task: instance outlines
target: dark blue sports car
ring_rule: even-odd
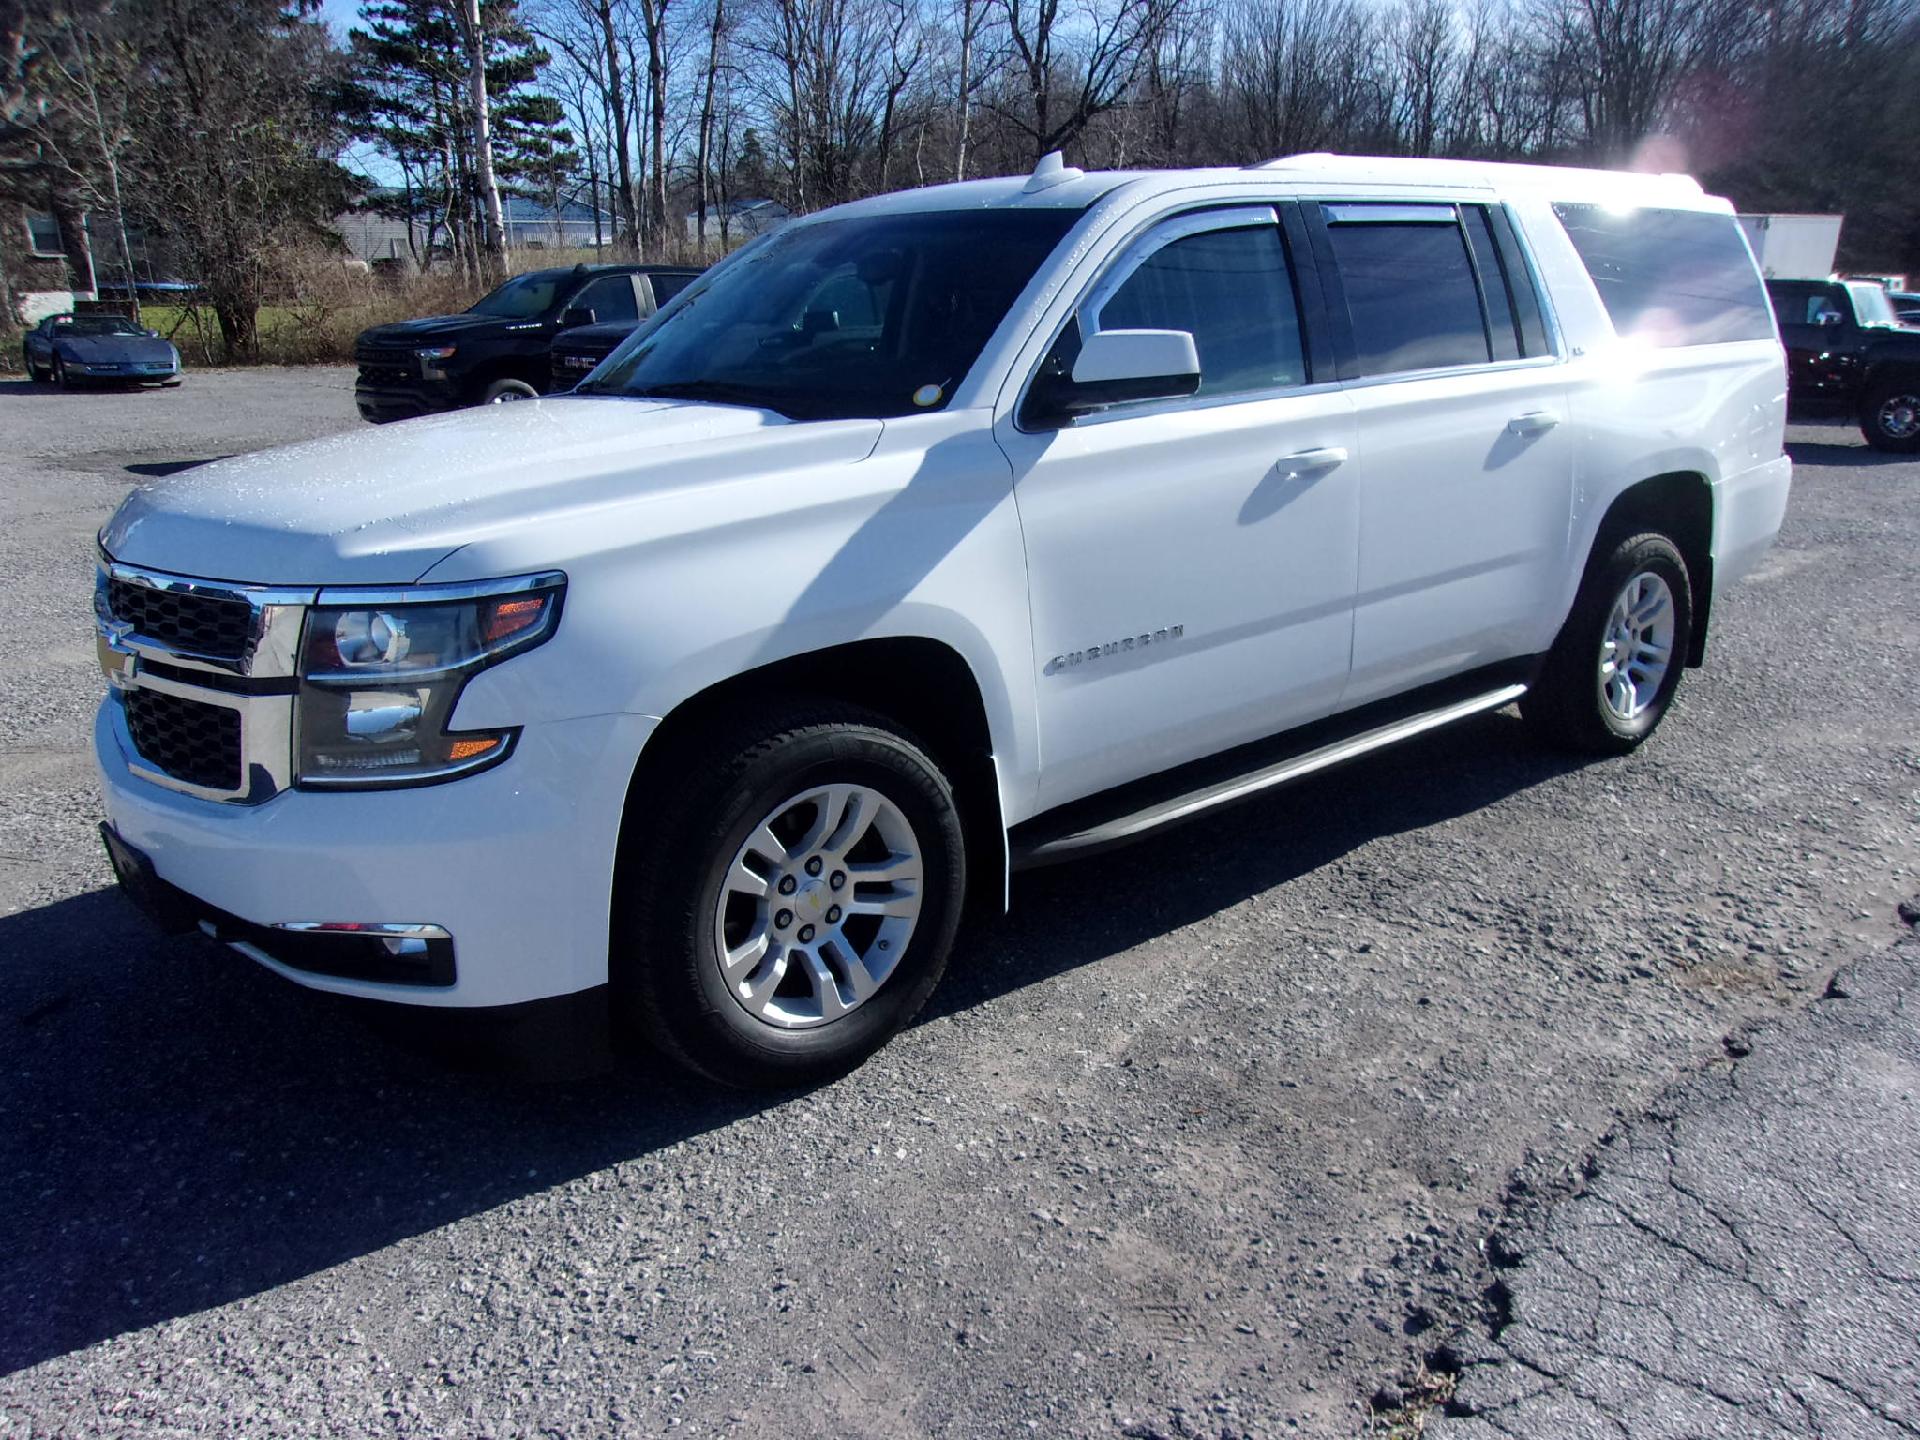
[[[26,333],[23,342],[23,361],[29,377],[36,382],[50,380],[63,386],[89,382],[148,383],[178,384],[181,366],[179,353],[172,343],[127,319],[119,316],[60,314],[44,319]]]

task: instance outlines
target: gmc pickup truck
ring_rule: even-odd
[[[1811,280],[1771,280],[1766,283],[1788,358],[1789,401],[1793,412],[1811,417],[1825,414],[1857,421],[1867,442],[1876,449],[1896,453],[1920,451],[1920,330],[1899,317],[1886,290],[1872,281]]]
[[[496,404],[536,398],[549,387],[551,343],[566,330],[605,324],[638,325],[699,272],[679,266],[583,265],[526,272],[511,278],[460,314],[410,320],[370,328],[356,337],[356,404],[364,420],[380,423],[479,404]]]
[[[1545,743],[1613,756],[1645,743],[1706,651],[1715,600],[1768,549],[1788,501],[1784,358],[1763,287],[1729,206],[1684,177],[1309,155],[1231,171],[1081,174],[1053,156],[1030,175],[889,194],[797,220],[708,271],[566,394],[229,459],[135,491],[101,532],[95,608],[108,691],[95,732],[114,867],[137,898],[306,986],[393,1003],[591,1017],[726,1085],[792,1086],[847,1070],[909,1022],[941,979],[968,899],[1002,903],[1012,867],[1074,860],[1443,725],[1514,704]]]

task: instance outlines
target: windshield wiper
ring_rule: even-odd
[[[778,393],[757,387],[721,380],[687,380],[630,388],[614,385],[592,386],[593,393],[612,393],[634,398],[680,399],[774,411],[792,419],[782,407],[788,402]]]

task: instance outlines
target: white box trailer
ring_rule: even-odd
[[[1843,216],[1820,214],[1742,214],[1737,216],[1764,277],[1771,279],[1824,279],[1832,274]]]

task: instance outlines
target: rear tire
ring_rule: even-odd
[[[1679,683],[1691,642],[1692,616],[1690,582],[1684,559],[1670,537],[1645,531],[1614,541],[1603,539],[1563,627],[1531,687],[1520,703],[1523,716],[1538,737],[1554,747],[1585,754],[1622,755],[1639,746],[1660,724]]]
[[[49,380],[48,372],[36,366],[33,362],[29,353],[23,347],[22,356],[23,366],[30,383],[43,384]]]
[[[1884,452],[1905,454],[1920,451],[1920,377],[1880,386],[1868,394],[1862,406],[1860,425],[1864,438],[1871,447]]]
[[[881,715],[829,702],[794,701],[772,707],[757,721],[689,745],[657,772],[675,787],[665,795],[641,797],[616,875],[610,972],[617,1034],[641,1034],[684,1068],[719,1084],[748,1090],[814,1085],[855,1067],[913,1019],[941,978],[959,921],[966,888],[965,844],[951,783],[918,743]]]

